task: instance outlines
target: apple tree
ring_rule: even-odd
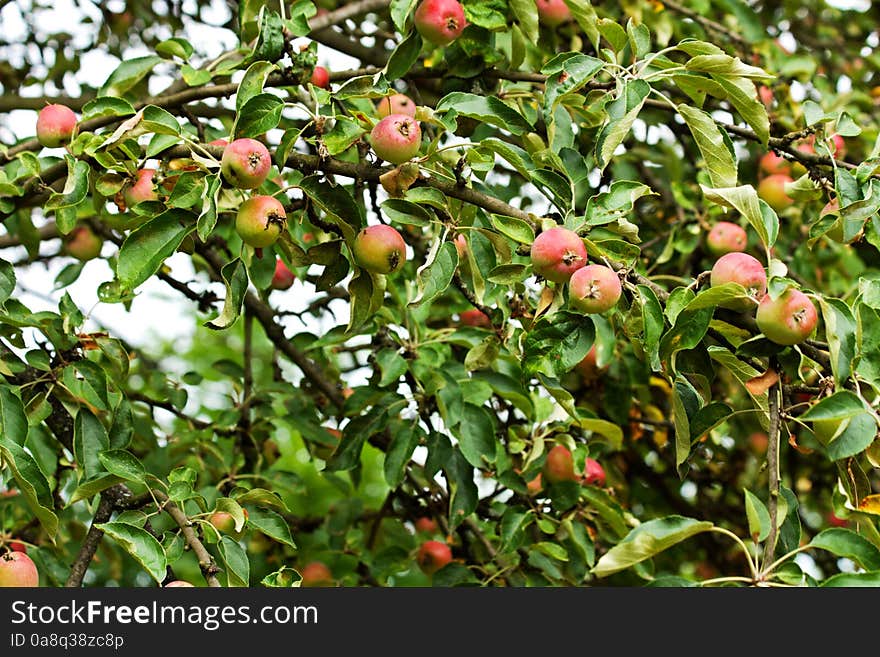
[[[112,1],[80,4],[60,21],[50,2],[1,2],[0,247],[0,581],[58,586],[744,586],[880,586],[880,276],[879,10],[866,2],[487,0]]]

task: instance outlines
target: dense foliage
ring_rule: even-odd
[[[61,25],[51,21],[50,2],[0,2],[3,20],[23,37],[0,45],[0,478],[0,553],[27,550],[44,586],[157,586],[176,580],[216,586],[518,586],[880,585],[880,414],[880,186],[878,10],[869,3],[693,1],[462,0],[466,25],[441,15],[454,0],[417,12],[417,0],[81,2]],[[97,324],[91,315],[112,304],[155,326],[143,344]],[[168,335],[165,313],[135,314],[159,288],[192,323],[192,339]],[[52,310],[33,309],[20,284],[41,271]],[[91,280],[99,303],[92,309],[70,291]],[[112,64],[94,85],[96,52]]]

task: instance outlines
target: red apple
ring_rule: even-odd
[[[808,296],[796,288],[791,287],[774,299],[769,294],[765,295],[758,307],[755,318],[759,330],[771,341],[781,345],[793,345],[803,342],[812,334],[818,322],[818,315],[814,305]]]
[[[422,0],[414,14],[414,25],[421,36],[430,43],[439,46],[447,46],[460,36],[467,24],[463,7],[457,0]]]
[[[317,87],[328,89],[330,88],[330,77],[329,72],[325,67],[317,66],[313,70],[309,81],[313,85]]]
[[[547,455],[542,471],[544,479],[547,483],[552,484],[559,483],[565,481],[576,481],[577,477],[574,470],[574,465],[572,453],[568,448],[562,445],[555,445],[550,450]]]
[[[272,196],[264,195],[250,197],[240,205],[235,222],[236,230],[243,242],[255,248],[263,248],[271,245],[278,239],[286,223],[286,213],[281,202]]]
[[[741,252],[746,249],[748,240],[746,230],[736,223],[725,221],[719,221],[713,225],[706,237],[706,247],[710,254],[717,257],[732,252]]]
[[[295,275],[280,258],[276,258],[276,267],[270,285],[271,289],[282,290],[289,289],[292,285],[296,278]]]
[[[592,458],[588,457],[585,460],[583,480],[582,478],[583,483],[590,485],[604,486],[606,481],[606,475],[604,469],[598,461]]]
[[[793,200],[786,194],[784,184],[793,182],[793,179],[788,174],[773,174],[767,176],[760,181],[757,188],[757,195],[771,206],[776,212],[780,212],[793,203]]]
[[[68,143],[72,138],[76,128],[77,120],[75,113],[65,105],[57,104],[50,104],[39,110],[36,126],[36,133],[37,139],[42,146],[50,148],[56,148]]]
[[[371,272],[382,274],[393,274],[402,269],[406,261],[406,244],[401,235],[395,228],[384,224],[377,224],[362,229],[357,236],[352,251],[358,265]]]
[[[573,273],[569,281],[570,301],[573,307],[587,314],[602,314],[616,305],[622,293],[622,288],[620,280],[616,272],[606,265],[592,264],[580,268]]]
[[[416,109],[416,103],[408,96],[401,93],[396,93],[379,100],[377,104],[377,116],[383,118],[392,114],[400,114],[412,117],[415,117]]]
[[[234,187],[242,189],[254,189],[260,186],[266,179],[272,164],[270,154],[265,145],[255,139],[247,138],[240,138],[227,145],[224,149],[221,159],[221,171],[225,180]]]
[[[714,263],[710,275],[710,284],[713,288],[728,283],[737,283],[743,286],[751,297],[756,301],[760,301],[764,297],[767,287],[767,276],[764,268],[758,260],[749,254],[737,252],[732,252],[722,256]],[[719,305],[735,310],[743,311],[754,307],[754,303],[746,300],[739,299],[720,303]]]
[[[583,240],[573,231],[563,227],[553,227],[540,233],[535,239],[531,246],[530,255],[532,267],[535,274],[553,282],[560,283],[566,283],[575,271],[587,264],[587,251]]]
[[[0,588],[7,587],[39,587],[39,574],[35,564],[29,556],[23,552],[13,551],[0,555]]]
[[[373,150],[379,158],[394,164],[401,164],[408,161],[418,154],[421,144],[421,130],[417,121],[412,117],[405,114],[389,114],[380,120],[372,129],[369,140]]]
[[[322,561],[313,561],[303,566],[300,572],[302,579],[300,585],[302,587],[329,587],[334,586],[334,582],[331,570]]]
[[[570,9],[563,0],[536,0],[539,21],[544,24],[550,27],[555,27],[569,21],[572,17]]]
[[[431,576],[438,571],[452,560],[452,553],[450,547],[445,543],[434,540],[430,540],[421,544],[418,550],[416,558],[417,563],[422,571],[427,575]]]

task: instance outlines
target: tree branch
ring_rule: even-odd
[[[220,570],[216,564],[213,557],[198,537],[187,515],[161,491],[154,491],[154,495],[162,504],[162,509],[170,515],[180,528],[186,542],[193,551],[198,560],[199,566],[209,587],[222,587],[216,576]]]

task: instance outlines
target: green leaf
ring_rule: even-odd
[[[135,456],[126,450],[122,449],[114,449],[100,452],[98,456],[101,463],[107,471],[126,481],[134,481],[143,484],[146,474],[146,470],[140,460]]]
[[[829,578],[820,584],[821,587],[845,587],[849,588],[856,587],[880,587],[880,570],[876,571],[857,573],[840,573]]]
[[[284,36],[283,32],[284,26],[280,16],[274,11],[270,10],[265,6],[260,10],[259,21],[259,31],[256,43],[253,50],[248,59],[249,61],[264,60],[271,62],[277,62],[284,54]]]
[[[642,80],[634,80],[624,84],[618,97],[608,103],[605,107],[608,119],[604,126],[600,130],[596,140],[596,157],[598,166],[603,169],[609,164],[614,153],[629,133],[632,126],[639,114],[651,90],[650,84]]]
[[[265,587],[282,588],[296,587],[301,580],[300,574],[293,568],[287,566],[283,566],[278,570],[267,575],[261,580],[260,584]]]
[[[403,199],[388,199],[381,204],[382,210],[392,222],[407,225],[426,226],[436,219],[430,210],[416,203]]]
[[[363,136],[364,131],[360,124],[356,121],[345,117],[340,116],[335,119],[332,129],[323,135],[323,142],[327,148],[327,152],[332,156],[342,153]]]
[[[605,577],[633,566],[653,556],[694,535],[710,530],[714,527],[713,523],[675,515],[646,522],[631,530],[626,537],[602,556],[591,571],[597,577]]]
[[[531,130],[533,126],[516,109],[494,96],[485,97],[474,94],[459,92],[453,92],[440,100],[435,109],[435,113],[453,112],[457,115],[467,116],[488,124],[504,129],[515,135],[520,135]]]
[[[570,10],[573,17],[580,28],[584,31],[593,47],[594,51],[599,52],[600,33],[598,27],[598,17],[594,8],[589,0],[564,0],[565,4]]]
[[[166,555],[163,547],[150,533],[140,527],[122,522],[108,522],[94,525],[97,529],[102,530],[105,534],[115,541],[139,563],[158,584],[165,580],[167,564]]]
[[[767,145],[769,137],[769,119],[766,107],[758,98],[754,83],[744,78],[731,78],[712,75],[713,77],[726,93],[727,98],[741,116],[754,131],[763,146]]]
[[[759,199],[756,189],[751,185],[727,188],[709,188],[701,185],[702,190],[707,199],[723,206],[733,208],[746,218],[750,224],[756,231],[763,245],[767,248],[772,247],[777,238],[779,227],[779,220],[775,213],[763,200]]]
[[[478,501],[478,490],[474,480],[474,473],[472,465],[459,449],[454,449],[450,460],[444,468],[448,479],[450,490],[450,514],[449,518],[450,530],[454,531],[464,519],[471,515],[475,511]]]
[[[398,431],[392,433],[391,442],[386,453],[383,466],[386,481],[391,488],[396,488],[403,482],[407,466],[415,449],[424,435],[417,425],[406,424]]]
[[[270,510],[253,509],[249,509],[248,523],[266,535],[274,540],[285,544],[294,549],[297,547],[292,538],[289,526],[282,516]]]
[[[82,111],[82,121],[86,121],[98,118],[109,117],[119,117],[131,115],[135,113],[134,107],[127,101],[121,98],[111,97],[99,97],[91,100],[84,105]]]
[[[758,418],[765,430],[768,426],[769,403],[767,392],[756,396],[745,386],[746,382],[760,374],[760,372],[738,358],[730,351],[722,347],[712,345],[708,349],[709,356],[728,370],[744,387],[757,408],[762,411]]]
[[[107,473],[102,473],[93,477],[81,480],[64,507],[68,508],[80,500],[85,499],[90,499],[95,495],[116,485],[121,483],[125,480],[115,475]]]
[[[394,80],[402,78],[413,66],[417,61],[421,51],[423,43],[421,35],[415,30],[412,30],[395,48],[388,60],[385,69],[385,74],[389,80]],[[407,2],[412,2],[415,0],[404,0]]]
[[[85,199],[88,192],[88,177],[90,170],[89,164],[81,160],[77,160],[72,156],[66,153],[65,158],[67,165],[67,177],[62,192],[53,192],[43,207],[48,211],[74,207]]]
[[[743,63],[740,59],[724,54],[712,54],[708,55],[698,55],[691,58],[686,65],[687,70],[727,77],[739,77],[762,82],[771,82],[776,77],[757,67]]]
[[[537,7],[533,0],[510,0],[510,8],[522,32],[531,43],[538,43],[539,35],[539,23]]]
[[[666,360],[678,351],[692,349],[700,343],[708,330],[713,314],[713,308],[701,308],[694,310],[687,307],[676,316],[674,326],[665,333],[660,341],[659,352],[661,360]]]
[[[844,382],[850,377],[856,354],[856,322],[848,305],[841,300],[820,295],[819,302],[825,327],[825,333],[828,342],[832,371],[836,382]]]
[[[402,34],[406,34],[407,19],[413,11],[416,5],[417,0],[391,0],[389,12],[394,25],[398,32]]]
[[[589,317],[576,313],[562,311],[539,319],[526,337],[523,348],[523,371],[527,374],[543,373],[551,377],[560,377],[567,373],[584,358],[592,346],[595,338],[595,327]]]
[[[105,428],[98,418],[85,407],[80,407],[75,417],[73,438],[74,454],[78,465],[82,470],[86,479],[104,471],[99,458],[101,452],[109,449],[109,437]]]
[[[808,547],[826,550],[837,556],[850,559],[858,564],[862,568],[868,571],[880,571],[880,549],[861,535],[851,530],[844,528],[830,528],[822,531],[809,542]]]
[[[518,218],[492,214],[491,220],[494,227],[511,239],[522,244],[531,245],[535,238],[535,234],[533,228],[525,221]]]
[[[171,59],[177,57],[185,61],[189,59],[193,52],[193,47],[186,39],[175,37],[162,41],[155,46],[155,50],[158,55],[166,59]]]
[[[157,65],[164,61],[161,57],[153,55],[146,56],[123,60],[120,64],[108,77],[98,91],[97,97],[110,96],[123,96],[144,78],[154,71]]]
[[[250,567],[248,556],[246,552],[237,541],[228,536],[222,536],[218,545],[220,556],[225,567],[228,587],[249,587]]]
[[[240,114],[246,103],[252,98],[262,93],[265,85],[266,80],[271,72],[277,70],[278,66],[272,62],[262,61],[256,61],[249,66],[241,80],[236,95],[236,112]]]
[[[550,124],[555,108],[565,95],[575,93],[580,90],[603,69],[604,65],[602,61],[581,53],[561,53],[541,68],[541,72],[548,76],[545,90],[543,111],[545,121]]]
[[[16,277],[14,268],[12,264],[0,258],[0,310],[4,310],[6,301],[10,298],[15,289],[16,283]]]
[[[221,273],[226,289],[226,294],[223,308],[217,317],[204,323],[206,327],[218,330],[223,330],[232,326],[240,315],[248,285],[248,276],[246,268],[243,262],[239,257],[223,266]]]
[[[237,114],[234,134],[236,138],[256,137],[275,128],[279,125],[284,106],[284,102],[276,95],[269,93],[260,93],[247,100]]]
[[[284,500],[278,493],[262,488],[253,488],[241,494],[235,494],[235,500],[239,506],[249,504],[260,506],[267,506],[277,508],[285,513],[290,512]],[[241,529],[241,527],[237,527],[237,531]]]
[[[169,209],[150,220],[130,233],[126,238],[119,251],[116,267],[117,276],[121,284],[129,290],[133,290],[157,272],[167,258],[175,252],[185,237],[194,230],[195,218],[190,212],[178,209]]]
[[[54,506],[51,489],[45,476],[32,456],[16,443],[6,439],[4,435],[0,434],[0,461],[9,469],[16,484],[23,495],[28,506],[50,538],[54,543],[59,523],[53,510]]]
[[[649,357],[652,370],[656,372],[661,370],[662,366],[659,354],[660,339],[665,327],[665,321],[661,305],[653,289],[645,285],[638,285],[637,287],[640,297],[644,336],[644,348]]]
[[[764,503],[747,489],[743,489],[745,496],[745,505],[749,528],[750,535],[753,541],[758,542],[765,540],[769,534],[771,527],[771,522],[770,515]]]
[[[688,126],[704,159],[709,177],[715,188],[724,188],[735,187],[737,182],[737,165],[734,155],[728,148],[726,144],[726,134],[707,113],[701,110],[681,103],[678,107],[678,111]]]
[[[28,422],[23,403],[17,389],[4,385],[0,385],[0,436],[21,446],[25,444],[28,433]]]
[[[458,252],[453,242],[445,241],[436,252],[436,256],[431,260],[426,261],[418,270],[417,275],[418,292],[415,297],[408,305],[412,307],[431,302],[446,290],[452,281],[453,277],[458,266]]]
[[[824,398],[816,404],[812,406],[799,416],[800,420],[806,421],[827,420],[841,420],[856,416],[864,412],[865,408],[864,402],[854,393],[848,390],[842,390]]]
[[[303,178],[298,185],[306,195],[320,208],[325,212],[334,223],[342,229],[343,235],[347,243],[353,243],[355,235],[366,223],[361,206],[357,204],[347,189],[341,185],[334,185],[314,175]]]
[[[495,456],[495,427],[493,416],[483,407],[465,403],[461,408],[460,421],[455,430],[456,436],[459,440],[459,447],[463,456],[473,467],[485,468],[487,463],[493,463]]]

